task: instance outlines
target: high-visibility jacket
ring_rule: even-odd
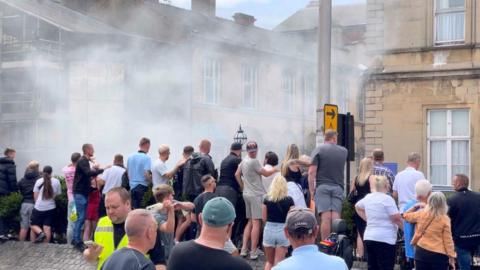
[[[99,256],[97,269],[101,269],[102,265],[115,250],[120,249],[127,246],[128,242],[128,239],[126,234],[123,236],[120,242],[115,249],[114,242],[114,230],[113,225],[110,219],[106,216],[101,218],[98,222],[94,237],[96,243],[103,246],[103,250]]]

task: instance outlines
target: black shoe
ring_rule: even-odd
[[[44,241],[46,237],[46,234],[43,232],[41,232],[35,240],[34,243],[40,243]]]
[[[73,244],[73,248],[79,251],[79,252],[83,253],[83,252],[86,248],[86,247],[83,242],[80,242]]]
[[[9,237],[6,235],[0,235],[0,243],[3,243],[9,240]]]

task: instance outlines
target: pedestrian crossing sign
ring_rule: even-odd
[[[337,105],[329,104],[325,104],[324,107],[324,130],[333,130],[338,131],[338,107]]]

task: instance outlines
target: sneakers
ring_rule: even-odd
[[[9,240],[9,237],[6,235],[0,235],[0,243],[1,243],[5,242]]]
[[[246,257],[248,254],[248,249],[243,249],[242,247],[240,254],[242,257]]]
[[[257,247],[257,249],[251,252],[250,253],[250,258],[251,260],[255,260],[258,259],[259,256],[263,254],[262,253]]]
[[[34,243],[40,243],[44,241],[46,237],[46,234],[43,232],[41,232],[35,240]]]
[[[77,250],[82,253],[83,253],[83,252],[86,248],[85,244],[82,242],[75,243],[72,241],[73,248]]]

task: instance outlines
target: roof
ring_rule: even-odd
[[[65,31],[82,33],[103,34],[124,34],[123,32],[105,24],[91,17],[90,17],[49,0],[44,1],[32,0],[0,0],[0,3],[3,3],[30,15],[45,21],[58,27]]]
[[[319,1],[312,1],[304,8],[299,10],[275,27],[274,30],[283,32],[290,31],[299,31],[316,29],[318,27],[319,17]],[[332,21],[333,25],[346,26],[366,24],[366,11],[367,9],[366,4],[354,4],[350,5],[334,5],[332,8]]]

